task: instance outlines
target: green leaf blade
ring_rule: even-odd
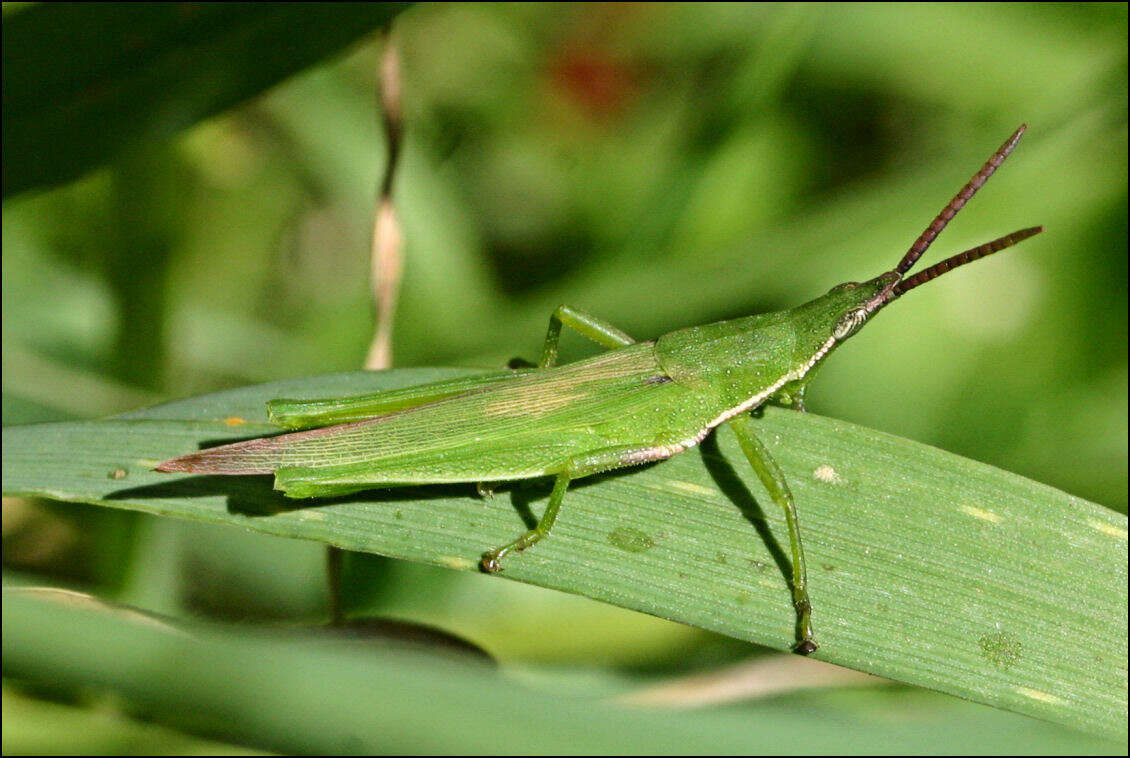
[[[1124,732],[1126,712],[1126,517],[1030,480],[923,445],[830,419],[769,407],[756,427],[787,474],[796,499],[807,549],[818,658],[1114,737]],[[347,548],[473,571],[482,551],[512,538],[524,527],[515,506],[530,502],[537,512],[549,490],[539,484],[503,489],[491,500],[475,499],[472,486],[373,491],[335,501],[291,501],[272,491],[269,477],[175,477],[150,471],[160,460],[210,444],[278,431],[266,423],[266,400],[356,394],[458,376],[456,371],[408,370],[341,374],[242,388],[98,421],[4,429],[3,486],[5,494],[37,495],[241,526],[276,535],[321,541]],[[786,650],[796,633],[781,545],[787,544],[783,517],[749,472],[728,429],[699,447],[660,464],[575,483],[551,538],[505,564],[505,577],[583,595]]]

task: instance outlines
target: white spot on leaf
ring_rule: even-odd
[[[819,481],[830,484],[838,484],[842,483],[842,479],[832,466],[824,464],[815,469],[812,474],[813,478]]]
[[[473,567],[474,563],[460,556],[444,556],[439,559],[441,564],[449,568],[457,570],[467,570]]]

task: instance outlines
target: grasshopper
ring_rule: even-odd
[[[715,427],[728,423],[759,480],[786,515],[792,562],[791,586],[799,638],[793,649],[805,655],[816,649],[797,511],[784,474],[755,433],[750,414],[769,400],[803,411],[806,388],[817,367],[882,308],[909,291],[947,271],[1009,247],[1044,230],[1040,227],[1026,228],[958,254],[912,275],[905,275],[954,216],[1012,152],[1027,126],[1019,127],[919,236],[895,268],[865,282],[844,282],[814,300],[791,309],[683,329],[639,343],[618,328],[573,308],[561,306],[552,314],[538,365],[355,397],[314,400],[272,400],[268,405],[271,421],[293,432],[210,448],[164,461],[157,471],[231,475],[274,474],[274,487],[293,498],[338,496],[365,489],[437,483],[491,483],[552,476],[556,478],[548,503],[536,527],[481,556],[481,569],[497,573],[506,557],[531,547],[550,534],[572,480],[616,469],[662,460],[695,446]],[[558,366],[560,330],[567,326],[609,350],[594,357]]]

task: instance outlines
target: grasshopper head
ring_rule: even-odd
[[[955,255],[910,276],[905,276],[946,225],[985,182],[1013,150],[1027,127],[1022,124],[932,222],[910,248],[894,269],[866,282],[848,282],[832,288],[828,293],[798,309],[798,317],[803,323],[797,333],[810,335],[809,344],[798,344],[799,358],[807,362],[807,372],[836,346],[851,336],[879,310],[908,291],[953,269],[1004,249],[1043,231],[1043,227],[1026,228]]]

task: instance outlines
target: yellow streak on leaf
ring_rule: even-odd
[[[666,483],[668,487],[680,491],[696,495],[715,496],[718,494],[717,490],[694,483],[675,480],[668,480]]]
[[[224,423],[229,426],[235,427],[236,426],[240,426],[246,423],[245,419],[238,417],[229,417],[224,420]]]
[[[999,514],[967,504],[963,504],[959,506],[959,510],[973,517],[993,523],[1000,523],[1004,520]]]
[[[1089,526],[1111,537],[1119,539],[1126,540],[1128,536],[1127,530],[1112,524],[1108,524],[1091,518],[1088,522]]]
[[[1014,688],[1016,692],[1026,697],[1043,702],[1056,705],[1066,704],[1066,700],[1058,696],[1038,690],[1025,687],[1018,686]]]

